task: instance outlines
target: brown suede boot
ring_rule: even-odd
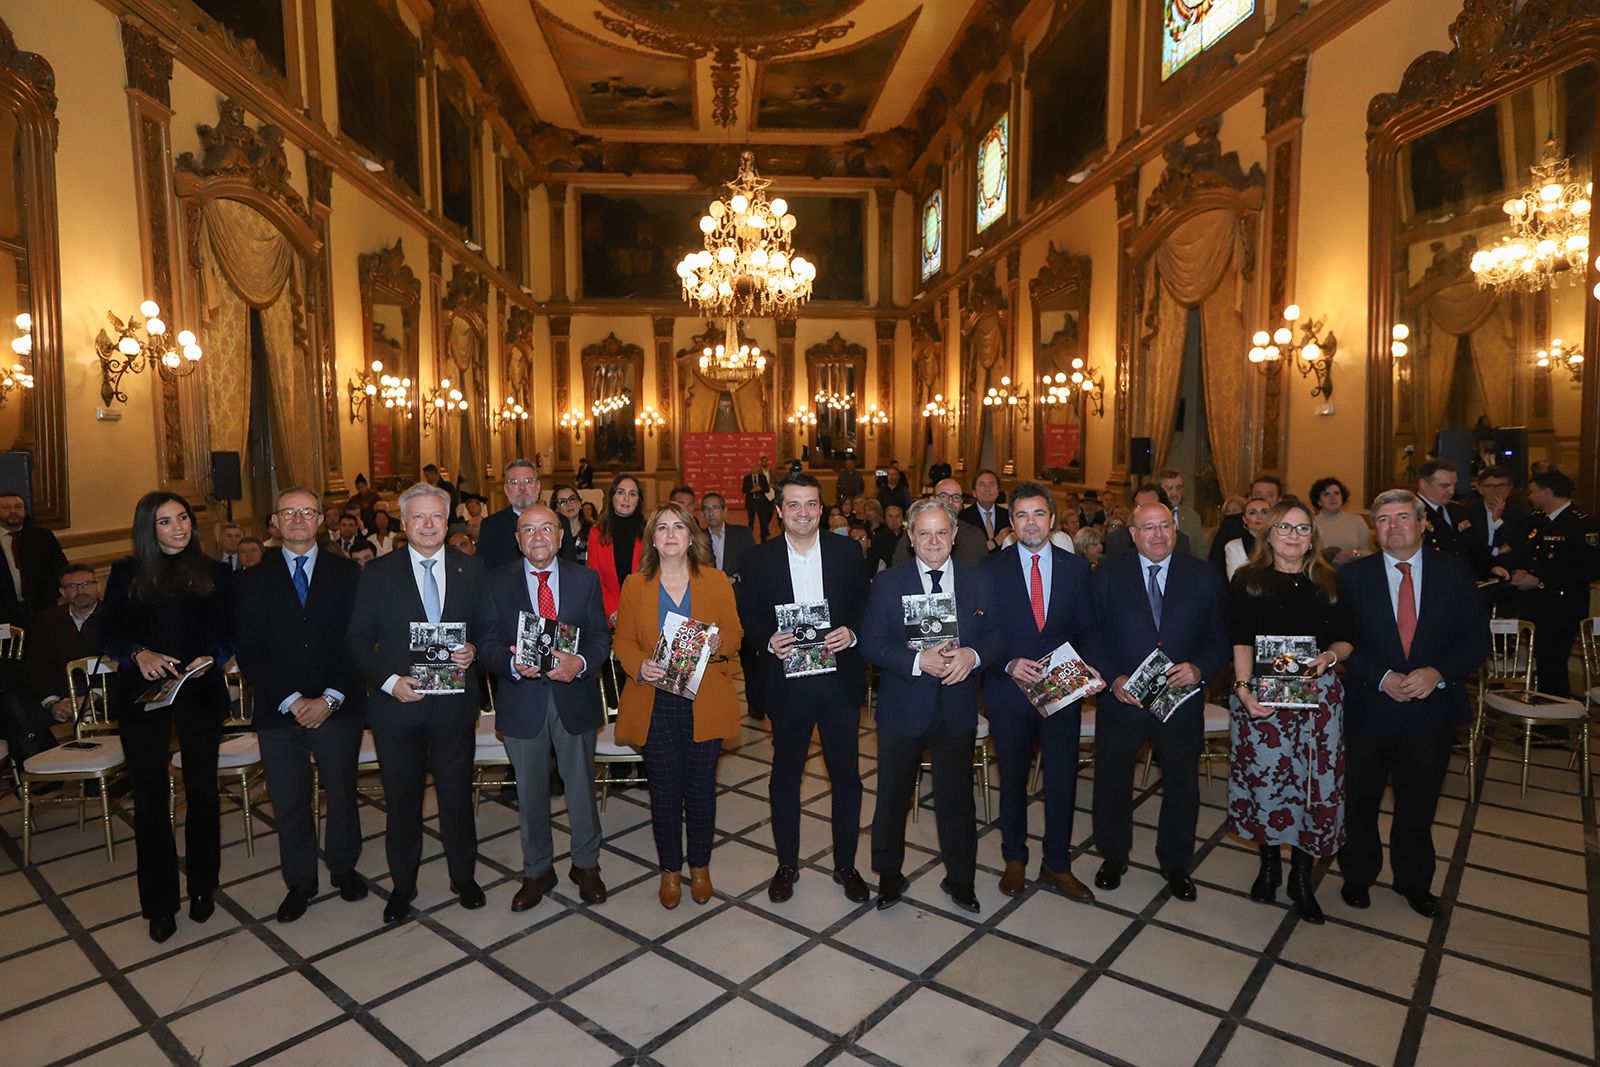
[[[659,900],[663,907],[670,910],[676,908],[680,902],[682,893],[681,888],[681,874],[677,872],[671,872],[663,871],[661,875],[659,894]]]
[[[708,867],[690,867],[691,885],[691,896],[696,904],[705,904],[711,899],[713,890]]]

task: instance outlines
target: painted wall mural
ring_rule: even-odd
[[[691,60],[640,51],[606,43],[571,26],[535,4],[536,15],[582,124],[598,128],[691,128],[695,122],[694,65]]]
[[[824,54],[762,63],[758,75],[753,129],[863,131],[875,103],[921,9],[895,26],[846,48]]]

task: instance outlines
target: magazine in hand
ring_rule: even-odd
[[[451,659],[452,652],[466,644],[466,622],[437,623],[411,622],[409,626],[409,645],[412,662],[409,673],[415,693],[437,695],[460,694],[465,692],[466,668],[456,666]]]
[[[194,666],[174,677],[163,678],[150,686],[136,701],[149,710],[156,710],[170,706],[177,697],[184,684],[191,678],[201,675],[215,663],[211,657],[202,657]]]
[[[519,615],[515,663],[522,666],[535,667],[543,673],[558,667],[555,652],[577,655],[580,632],[579,626],[556,619],[549,619],[523,610]]]
[[[919,653],[948,641],[959,644],[959,634],[954,592],[940,593],[902,596],[903,619],[908,648]]]
[[[825,647],[824,638],[831,629],[829,605],[824,601],[815,603],[796,603],[775,605],[775,614],[778,631],[795,634],[796,642],[782,658],[786,678],[836,672],[835,654]]]
[[[1254,644],[1254,666],[1255,690],[1258,701],[1265,707],[1316,709],[1320,703],[1320,683],[1312,665],[1320,653],[1314,637],[1303,635],[1257,635]]]
[[[1047,717],[1069,704],[1102,690],[1104,685],[1069,642],[1065,642],[1049,654],[1043,662],[1044,673],[1036,683],[1017,682],[1018,686],[1042,716]]]
[[[711,655],[711,638],[719,632],[716,626],[686,617],[676,612],[668,612],[652,660],[662,666],[666,673],[662,679],[654,683],[655,687],[691,699],[696,696]]]
[[[1199,691],[1198,685],[1172,685],[1165,672],[1174,664],[1158,646],[1135,670],[1123,687],[1147,710],[1163,722],[1168,721],[1181,703]]]

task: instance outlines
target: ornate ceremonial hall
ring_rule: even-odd
[[[1431,1065],[1593,1064],[1600,1053],[1600,829],[1590,785],[1591,723],[1600,724],[1600,238],[1591,202],[1600,127],[1600,0],[0,0],[0,1060],[5,1065]],[[1239,628],[1240,589],[1313,544],[1292,579],[1334,600],[1306,662],[1321,695],[1288,707],[1298,723],[1348,706],[1350,728],[1265,728],[1252,683],[1265,636]],[[386,734],[421,671],[470,671],[459,685],[410,700],[467,700],[471,771],[456,789],[437,735],[415,754],[414,796]],[[1001,701],[1049,666],[1047,591],[1082,590],[1074,637],[1094,686],[1007,728]],[[814,654],[864,674],[856,707],[792,666],[783,611],[817,596]],[[1280,838],[1285,826],[1249,829],[1272,781],[1312,808],[1320,765],[1338,841]],[[677,653],[667,622],[730,603],[686,691],[653,680]],[[1198,676],[1172,720],[1130,694],[1151,653]],[[350,722],[351,770],[300,740],[297,776],[268,768],[285,733]],[[523,671],[525,637],[595,590],[570,650]],[[401,615],[373,587],[412,557],[420,622],[400,626],[399,662],[378,630]],[[338,658],[354,684],[305,675],[272,687],[261,648],[290,640],[303,664]],[[930,669],[910,601],[948,596],[958,637]],[[526,748],[559,773],[540,871]],[[198,763],[184,702],[213,682],[223,731]],[[1171,635],[1202,602],[1178,561],[1204,573],[1213,663]],[[1451,701],[1426,756],[1374,735]],[[1483,653],[1453,670],[1419,657],[1464,617]],[[685,901],[662,840],[669,781],[689,835]],[[828,563],[838,533],[864,568],[850,616]],[[1154,639],[1126,665],[1108,644],[1130,601]],[[978,711],[969,790],[941,715]],[[905,762],[898,712],[922,692],[934,724]],[[569,736],[562,672],[594,694],[596,723]],[[849,716],[833,733],[785,727],[801,698]],[[1416,600],[1386,509],[1423,537]],[[309,629],[347,568],[348,602],[331,637]],[[511,734],[508,701],[538,685],[537,728]],[[508,632],[494,620],[497,551],[517,597]],[[1160,731],[1192,717],[1195,746],[1177,771]],[[783,769],[802,747],[797,864]],[[839,750],[859,760],[860,808],[840,805]],[[1118,763],[1107,759],[1117,716],[1148,732]],[[728,686],[729,727],[703,737],[708,692]],[[681,762],[660,755],[669,710],[687,716]],[[1390,859],[1432,836],[1421,882]],[[1369,877],[1351,855],[1359,819],[1380,866]],[[256,606],[272,568],[287,624]],[[841,857],[839,810],[849,810],[859,874]],[[186,634],[205,664],[140,634]],[[1482,593],[1451,612],[1444,577]]]

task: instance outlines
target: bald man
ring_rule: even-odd
[[[984,529],[969,522],[958,520],[956,524],[956,539],[950,555],[958,564],[977,567],[982,565],[988,557],[987,538]],[[960,483],[952,478],[945,478],[935,484],[935,498],[949,508],[952,514],[957,514],[962,510],[963,494]],[[897,566],[910,560],[912,555],[908,526],[896,545],[891,565]]]

